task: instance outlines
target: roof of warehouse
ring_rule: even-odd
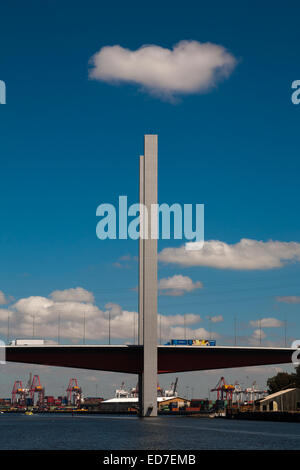
[[[136,403],[140,400],[136,397],[126,397],[118,398],[114,397],[116,398],[109,399],[102,402],[103,403]],[[175,396],[177,397],[174,396],[170,397],[157,397],[157,401],[160,402],[162,402],[177,399],[181,400],[188,401],[188,400]]]
[[[266,401],[268,400],[279,396],[292,391],[295,390],[297,390],[297,388],[290,388],[288,389],[282,390],[278,392],[272,394],[260,400],[260,402]]]

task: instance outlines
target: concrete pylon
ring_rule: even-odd
[[[140,213],[140,227],[139,250],[139,272],[138,295],[138,306],[139,310],[138,321],[138,344],[143,346],[143,295],[144,291],[143,284],[143,261],[144,257],[143,252],[144,245],[143,234],[143,217],[144,213],[143,209],[144,203],[144,156],[140,156],[139,167],[139,191]]]
[[[157,223],[156,219],[151,221],[151,207],[157,204],[157,135],[144,135],[144,158],[140,158],[140,199],[140,203],[144,204],[146,215],[140,219],[145,223],[140,228],[142,236],[140,240],[139,253],[140,262],[139,267],[139,311],[141,318],[138,325],[142,328],[139,335],[143,345],[143,371],[139,380],[140,415],[145,417],[152,416],[157,416],[157,239],[151,237],[151,232]]]
[[[143,262],[144,258],[143,251],[144,246],[143,233],[143,218],[144,212],[143,208],[144,202],[144,156],[140,156],[139,167],[139,190],[140,212],[140,227],[139,250],[139,270],[138,293],[138,343],[141,347],[143,344],[143,303],[144,305],[143,296],[144,292],[143,283]],[[138,377],[139,403],[140,414],[142,417],[143,401],[143,374],[141,373]]]

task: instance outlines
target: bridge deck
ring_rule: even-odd
[[[126,345],[44,345],[40,346],[30,345],[26,346],[6,346],[6,361],[13,362],[77,368],[138,374],[142,371],[143,357],[143,350],[142,346]],[[290,363],[294,349],[285,348],[250,347],[232,346],[158,346],[158,373],[173,373],[178,372],[227,368],[276,364]]]

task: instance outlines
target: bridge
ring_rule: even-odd
[[[143,347],[139,345],[62,345],[20,346],[6,346],[6,361],[54,366],[77,368],[126,373],[140,375],[143,371]],[[231,346],[168,346],[157,346],[157,370],[158,374],[240,367],[290,363],[294,349],[288,348],[253,347]]]
[[[139,276],[139,345],[62,345],[24,346],[18,345],[6,347],[6,360],[15,362],[119,372],[138,374],[139,378],[139,389],[140,411],[141,416],[157,416],[157,374],[179,372],[274,364],[291,363],[294,349],[284,348],[251,347],[229,346],[157,346],[157,239],[152,238],[152,229],[156,227],[158,221],[150,218],[145,224],[143,213],[151,214],[153,205],[157,205],[157,135],[144,135],[144,155],[140,156],[139,194],[140,198]]]

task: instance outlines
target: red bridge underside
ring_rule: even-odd
[[[138,374],[142,372],[143,356],[143,348],[139,346],[104,346],[100,345],[90,346],[48,346],[6,346],[6,361],[24,363],[97,370]],[[237,367],[290,363],[292,354],[294,350],[289,348],[221,347],[208,347],[158,346],[158,374]]]

